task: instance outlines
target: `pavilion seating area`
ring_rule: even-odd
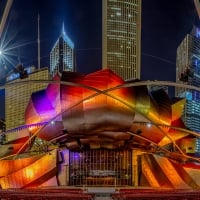
[[[65,189],[49,188],[51,189],[12,189],[0,190],[0,199],[7,200],[52,200],[94,200],[95,197],[94,194],[89,194],[80,189],[69,189],[63,188]]]
[[[111,196],[113,200],[156,200],[196,200],[200,200],[200,190],[183,190],[161,189],[121,189],[116,193],[112,194]]]

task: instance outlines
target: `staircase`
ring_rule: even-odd
[[[115,193],[115,188],[107,188],[101,187],[103,188],[99,187],[91,187],[87,189],[87,192],[91,194],[94,193],[95,195],[95,200],[112,200],[111,195],[111,194]]]

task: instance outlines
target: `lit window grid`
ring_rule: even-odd
[[[189,100],[191,101],[187,101],[187,103],[186,103],[183,115],[183,117],[182,117],[184,122],[187,128],[188,126],[192,131],[199,132],[200,132],[200,113],[199,115],[200,111],[200,101],[196,101],[192,100],[193,101]]]
[[[140,20],[136,19],[141,17],[141,1],[136,1],[131,0],[131,1],[107,1],[107,34],[106,38],[107,42],[107,64],[106,62],[107,67],[111,69],[119,75],[126,80],[135,78],[139,78],[137,72],[139,71],[138,68],[140,68],[138,59],[140,59],[139,51],[138,51],[140,43],[138,41],[140,31],[137,24]]]
[[[6,88],[5,91],[5,112],[6,130],[8,130],[25,124],[24,114],[25,112],[26,107],[30,99],[30,97],[32,93],[46,88],[47,84],[48,83],[39,83],[35,84],[30,84],[18,85]],[[29,74],[28,78],[22,80],[48,80],[49,78],[49,73],[47,68],[35,72],[31,74]],[[21,81],[21,79],[17,79],[12,82],[17,82]]]
[[[74,71],[74,49],[70,47],[70,46],[65,40],[60,37],[55,44],[51,51],[50,56],[50,72],[52,75],[53,76],[57,73],[59,72],[60,60],[61,58],[62,60],[62,70],[65,71]],[[62,50],[62,54],[61,56],[61,52]]]
[[[176,77],[176,81],[182,83],[179,79],[180,78],[180,74],[184,72],[187,68],[191,70],[193,73],[193,77],[188,76],[188,82],[184,83],[190,85],[199,86],[200,84],[200,66],[196,66],[195,60],[200,60],[199,51],[200,53],[200,39],[195,36],[195,30],[196,30],[195,26],[189,35],[188,33],[179,46],[177,50],[177,60],[176,62],[177,66]],[[186,126],[192,130],[198,132],[200,132],[200,115],[197,113],[200,113],[200,96],[199,92],[190,90],[186,90],[190,92],[191,92],[192,100],[187,100],[183,114],[183,120]],[[187,91],[183,88],[176,88],[176,96],[180,96],[186,92]]]

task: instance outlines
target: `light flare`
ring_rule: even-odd
[[[24,59],[25,59],[25,56],[22,56],[20,54],[20,50],[28,45],[33,44],[37,41],[33,40],[31,41],[26,41],[19,38],[18,33],[19,33],[19,29],[12,26],[12,29],[9,21],[8,21],[6,26],[5,26],[0,38],[0,79],[2,79],[6,78],[7,74],[15,69],[18,64],[22,62],[21,60],[21,56]]]

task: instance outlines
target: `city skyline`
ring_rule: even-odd
[[[101,69],[101,50],[102,46],[101,31],[101,11],[102,4],[101,0],[94,1],[90,0],[86,2],[61,0],[59,2],[42,0],[42,2],[38,1],[30,1],[20,0],[20,3],[14,0],[8,20],[7,31],[7,35],[17,29],[16,37],[17,41],[22,42],[19,48],[15,48],[16,54],[16,64],[21,61],[24,66],[37,65],[37,15],[40,14],[41,55],[41,67],[49,66],[49,62],[50,50],[58,37],[62,28],[63,21],[66,27],[66,31],[70,38],[74,41],[77,60],[77,71],[86,74]],[[195,9],[192,1],[184,0],[171,1],[171,5],[168,1],[161,1],[157,0],[147,1],[143,0],[142,5],[142,26],[141,77],[142,80],[175,80],[175,71],[176,49],[178,45],[184,37],[186,33],[190,32],[196,16]],[[7,66],[8,70],[12,70],[15,66]]]

